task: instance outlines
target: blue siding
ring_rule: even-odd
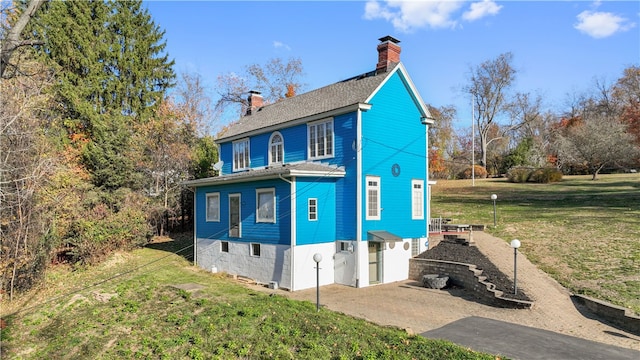
[[[291,203],[290,198],[290,184],[280,180],[272,180],[247,183],[200,187],[196,189],[197,238],[221,239],[225,240],[229,239],[229,194],[241,194],[241,223],[242,230],[241,239],[234,238],[235,241],[258,242],[272,244],[290,244],[291,227],[290,222]],[[256,190],[261,188],[275,188],[276,196],[276,223],[255,223],[256,203]],[[220,192],[220,222],[206,222],[206,193]]]
[[[422,179],[426,185],[426,143],[425,125],[421,125],[421,114],[400,74],[396,72],[371,100],[372,108],[363,114],[363,141],[363,192],[367,191],[364,182],[367,175],[379,176],[381,192],[381,220],[366,220],[366,214],[363,214],[363,239],[367,239],[367,230],[386,230],[404,238],[425,236],[426,232],[426,220],[411,220],[411,198],[412,194],[411,179]],[[391,170],[393,164],[398,164],[401,170],[399,176],[393,176]],[[361,207],[365,210],[366,193],[363,193]],[[426,204],[426,192],[423,188],[423,204]]]
[[[340,166],[344,166],[346,173],[345,177],[338,180],[336,188],[336,237],[340,240],[348,240],[356,238],[356,208],[357,202],[356,198],[357,170],[357,164],[356,159],[357,153],[354,148],[354,144],[357,134],[356,128],[357,120],[357,113],[354,112],[334,117],[335,147],[335,158],[333,163]]]
[[[335,229],[336,219],[336,206],[335,179],[330,179],[298,178],[296,181],[296,202],[297,212],[296,216],[297,226],[297,244],[301,245],[331,242],[336,241],[336,233]],[[316,198],[318,202],[317,209],[318,213],[318,217],[317,221],[309,221],[308,216],[308,198]]]

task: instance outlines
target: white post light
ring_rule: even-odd
[[[518,249],[521,245],[521,242],[517,239],[515,239],[511,241],[510,245],[514,250],[514,294],[517,294],[517,255]]]
[[[494,229],[497,225],[496,220],[496,202],[497,196],[496,194],[492,194],[491,197],[492,202],[493,200],[493,211]]]
[[[322,256],[320,253],[316,253],[313,255],[313,259],[316,263],[316,278],[317,282],[316,291],[316,307],[318,312],[320,308],[320,302],[319,281],[319,273],[320,267],[319,269],[319,264],[322,260]]]

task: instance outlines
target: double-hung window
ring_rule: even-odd
[[[366,176],[365,180],[366,182],[366,220],[381,220],[380,195],[380,177],[374,176]]]
[[[284,144],[282,135],[278,132],[276,132],[271,135],[269,143],[269,164],[279,164],[283,163],[284,159],[284,148],[283,144]]]
[[[207,193],[206,196],[206,222],[220,222],[220,197],[219,193]]]
[[[276,223],[275,212],[275,189],[271,188],[269,189],[257,189],[256,192],[256,222]]]
[[[233,142],[233,171],[244,170],[249,168],[250,151],[249,140],[248,138]]]
[[[424,189],[424,184],[423,180],[411,180],[412,205],[412,219],[424,219],[424,194],[423,187]]]
[[[329,158],[334,156],[334,142],[333,119],[325,120],[308,124],[308,159],[316,159]]]

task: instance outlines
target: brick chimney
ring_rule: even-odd
[[[257,110],[258,109],[264,105],[263,97],[262,97],[260,92],[259,91],[255,91],[251,90],[253,91],[249,91],[248,104],[246,115],[250,115],[256,112]]]
[[[377,46],[378,54],[378,62],[376,66],[376,74],[388,71],[392,65],[400,62],[400,55],[401,49],[399,45],[396,45],[401,41],[391,36],[386,36],[379,39],[381,43]]]

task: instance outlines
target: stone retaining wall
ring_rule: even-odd
[[[640,317],[633,314],[630,310],[607,302],[582,295],[573,295],[573,297],[579,304],[583,305],[588,309],[597,315],[623,329],[632,333],[640,336]]]
[[[409,261],[409,279],[415,280],[421,283],[423,274],[439,274],[449,276],[450,282],[454,285],[473,291],[480,301],[493,306],[509,308],[531,308],[534,302],[506,298],[502,296],[503,292],[495,289],[495,285],[486,281],[486,277],[482,276],[482,270],[477,269],[476,265],[470,264],[446,261],[414,258]]]

